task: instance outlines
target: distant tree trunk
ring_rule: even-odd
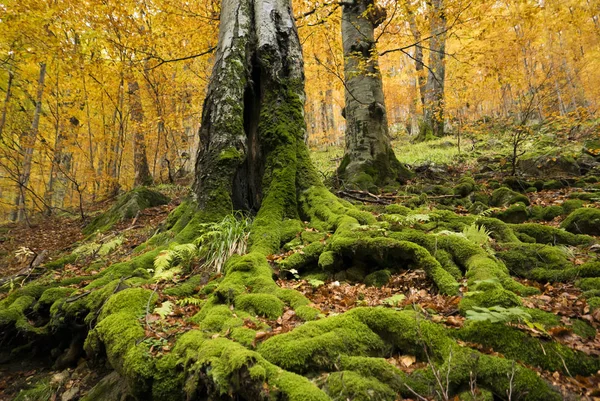
[[[444,135],[444,98],[445,76],[445,60],[446,34],[447,24],[443,0],[431,0],[430,4],[430,17],[431,37],[429,41],[430,52],[429,53],[429,65],[425,95],[425,104],[424,115],[426,127],[436,137],[440,137]]]
[[[120,169],[120,161],[122,149],[121,143],[124,136],[125,124],[125,117],[123,112],[124,106],[124,76],[121,72],[118,90],[118,98],[115,107],[113,118],[112,126],[117,128],[112,133],[110,147],[108,151],[109,160],[107,164],[108,179],[107,182],[107,194],[109,197],[118,195],[120,187],[119,183]]]
[[[423,55],[422,36],[417,24],[414,14],[407,5],[406,9],[408,16],[409,27],[413,36],[414,43],[415,43],[413,56],[415,64],[415,69],[417,78],[418,94],[420,101],[421,107],[425,109],[425,94],[427,79],[427,75],[424,69]]]
[[[29,182],[33,157],[33,153],[38,134],[41,113],[45,79],[46,73],[46,63],[42,62],[40,65],[40,71],[38,81],[38,85],[36,97],[36,103],[30,132],[22,136],[21,146],[23,153],[23,160],[21,166],[21,171],[19,177],[19,181],[17,185],[17,192],[15,204],[15,211],[12,218],[17,221],[22,221],[26,219],[26,207],[25,203],[26,199],[25,195]]]
[[[2,138],[6,121],[9,106],[12,94],[12,87],[14,78],[13,65],[12,67],[13,58],[14,57],[10,56],[8,62],[8,79],[6,93],[1,115],[0,116],[0,139]]]
[[[153,181],[148,164],[146,152],[146,144],[142,124],[144,119],[143,108],[141,101],[140,90],[139,84],[135,81],[130,81],[128,85],[129,101],[130,105],[131,121],[133,122],[134,138],[134,171],[135,175],[134,182],[134,186],[145,186],[152,185]]]
[[[388,129],[388,122],[384,99],[382,80],[378,64],[376,46],[374,38],[374,30],[385,18],[385,12],[374,4],[374,0],[355,0],[351,3],[344,3],[342,14],[342,35],[345,64],[344,68],[346,85],[344,116],[346,120],[345,153],[338,170],[339,176],[345,185],[367,189],[392,181],[404,181],[411,175],[398,161],[391,147]]]
[[[86,113],[86,120],[88,139],[89,163],[90,172],[94,178],[94,182],[92,186],[92,200],[95,200],[96,195],[96,191],[99,190],[100,184],[98,179],[98,175],[94,163],[94,154],[93,135],[91,123],[90,102],[88,96],[88,94],[85,76],[85,72],[82,65],[81,73],[82,71],[82,86],[84,98]]]
[[[71,152],[66,151],[67,137],[59,124],[58,126],[54,149],[54,153],[47,190],[45,197],[48,206],[63,208],[69,182],[68,175],[71,169],[72,156]],[[75,128],[79,126],[79,122],[74,116],[69,119],[70,125],[70,137],[75,138]],[[52,213],[50,208],[47,213]]]
[[[60,79],[60,72],[57,68],[56,75],[56,92],[55,96],[56,100],[56,109],[54,113],[55,121],[55,136],[53,153],[48,182],[44,196],[45,202],[45,209],[44,213],[48,216],[52,214],[53,207],[57,207],[62,208],[64,205],[64,201],[68,179],[67,174],[70,169],[70,165],[72,157],[71,153],[65,152],[66,142],[68,138],[62,125],[61,105]],[[71,117],[70,122],[72,126],[76,126],[80,123],[75,117]],[[75,138],[75,134],[71,128],[70,137]]]
[[[314,185],[307,182],[305,170],[310,163],[305,143],[304,102],[304,78],[301,48],[289,0],[222,0],[220,34],[215,63],[204,103],[195,178],[192,188],[200,208],[213,216],[228,213],[233,209],[259,211],[258,221],[266,217],[280,219],[298,217],[297,192],[303,185]]]

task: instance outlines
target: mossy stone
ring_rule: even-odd
[[[370,286],[381,287],[387,284],[391,277],[391,272],[388,270],[380,270],[369,274],[365,277],[364,281],[365,285]]]
[[[525,196],[506,187],[501,187],[493,191],[489,205],[497,207],[508,206],[520,202],[524,203],[525,205],[529,205],[529,199]]]
[[[600,235],[600,209],[592,208],[581,208],[574,211],[565,219],[561,225],[561,227],[570,232],[577,234]]]

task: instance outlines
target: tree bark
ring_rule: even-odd
[[[46,73],[46,63],[42,62],[40,65],[40,72],[39,74],[35,108],[30,132],[22,137],[22,141],[21,146],[23,150],[23,158],[19,180],[17,187],[17,192],[15,204],[15,211],[13,215],[13,220],[22,221],[26,218],[25,192],[29,182],[33,157],[33,152],[37,138],[41,113],[45,79]]]
[[[403,181],[410,177],[410,173],[397,160],[390,144],[387,114],[384,100],[382,80],[377,58],[374,30],[385,18],[385,12],[374,5],[374,0],[356,0],[351,3],[345,3],[342,13],[342,36],[345,64],[344,68],[345,80],[345,101],[344,116],[346,120],[345,147],[345,154],[338,169],[338,173],[344,185],[364,189],[373,189],[376,185],[380,185],[393,181]]]
[[[8,61],[8,79],[6,92],[3,106],[2,113],[0,116],[0,139],[2,138],[5,125],[9,106],[12,94],[12,88],[14,77],[12,62],[14,62],[13,56],[11,55]]]
[[[431,37],[429,41],[430,46],[429,61],[429,67],[425,95],[425,108],[424,113],[426,130],[431,132],[436,137],[440,137],[444,135],[444,103],[445,69],[446,27],[447,23],[445,13],[444,4],[444,0],[432,0],[429,4],[430,10],[430,17]]]
[[[128,85],[129,101],[130,105],[131,121],[133,122],[134,138],[134,187],[152,185],[153,181],[148,164],[146,152],[146,144],[142,124],[144,119],[143,108],[141,101],[139,84],[135,81],[129,81]]]
[[[302,164],[306,162],[305,127],[303,110],[304,94],[304,78],[301,48],[289,0],[224,0],[222,4],[220,34],[215,63],[204,103],[195,178],[193,189],[200,208],[211,213],[230,213],[232,209],[257,211],[265,204],[277,204],[287,217],[297,217],[296,190],[300,185],[297,175]]]

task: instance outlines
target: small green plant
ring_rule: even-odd
[[[385,219],[390,222],[395,223],[406,226],[410,226],[416,223],[422,223],[427,222],[431,220],[431,216],[427,214],[421,214],[418,213],[414,214],[410,214],[405,216],[393,214],[385,215],[384,216]]]
[[[398,307],[406,297],[405,296],[404,294],[397,294],[393,296],[382,300],[382,303],[393,307]]]
[[[47,380],[43,380],[37,383],[36,383],[34,387],[27,389],[21,390],[14,399],[16,401],[46,401],[51,399],[55,392],[55,390]]]
[[[478,225],[474,223],[464,227],[462,233],[469,241],[478,245],[483,246],[487,245],[491,241],[491,236],[490,238],[491,232],[483,225]]]
[[[184,269],[188,271],[197,255],[198,250],[195,244],[182,244],[176,246],[172,249],[163,251],[154,259],[154,278],[158,281],[168,281],[173,279],[175,275],[181,273]]]
[[[324,285],[324,281],[316,279],[311,279],[313,278],[307,280],[307,281],[310,286],[315,289],[323,285]]]
[[[203,300],[199,298],[191,297],[186,297],[176,301],[177,306],[186,306],[190,305],[199,306],[203,303]]]
[[[195,244],[198,249],[198,255],[204,261],[203,266],[220,273],[223,266],[228,258],[235,254],[243,255],[246,251],[248,238],[250,233],[251,219],[239,213],[225,217],[221,222],[204,224],[202,225],[203,233],[196,239]]]
[[[201,267],[220,273],[223,266],[229,257],[235,254],[244,254],[246,250],[251,220],[240,214],[226,216],[221,222],[201,224],[202,234],[192,243],[177,245],[172,249],[163,251],[154,259],[154,278],[160,281],[172,280],[175,275],[184,272],[189,273],[196,261],[200,261]]]
[[[170,301],[164,301],[160,307],[156,307],[152,313],[157,314],[163,319],[172,312],[174,308],[174,304]]]
[[[468,310],[466,316],[468,320],[477,321],[489,321],[493,323],[502,322],[508,322],[521,321],[530,322],[532,316],[519,307],[506,308],[499,306],[493,306],[488,308],[482,307],[474,306],[472,310]]]
[[[123,236],[117,236],[112,238],[108,237],[100,240],[87,243],[81,245],[74,250],[74,253],[79,255],[86,256],[105,256],[111,253],[123,243]]]

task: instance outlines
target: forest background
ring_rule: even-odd
[[[158,183],[173,183],[194,169],[202,104],[217,42],[220,1],[206,0],[191,2],[180,0],[125,1],[54,1],[11,0],[0,3],[0,220],[26,220],[32,212],[54,213],[69,210],[85,215],[86,205],[135,186],[140,153],[146,153],[149,176],[141,179]],[[375,34],[380,66],[391,133],[401,143],[417,136],[423,113],[420,90],[430,72],[431,58],[442,55],[445,68],[444,96],[445,131],[474,149],[477,142],[499,139],[517,125],[549,124],[567,141],[576,135],[599,133],[595,124],[586,125],[597,113],[600,96],[600,34],[599,5],[596,0],[447,0],[437,12],[430,3],[419,0],[401,2],[386,0],[378,2],[385,15]],[[342,152],[345,122],[341,112],[344,105],[344,82],[340,3],[296,0],[293,4],[304,53],[307,101],[305,106],[309,146],[322,151],[331,150],[334,166]],[[435,26],[432,12],[444,13],[444,27]],[[401,162],[411,162],[402,153],[396,152]],[[534,139],[534,131],[527,131],[528,139]],[[445,40],[445,48],[439,48],[439,39]]]

